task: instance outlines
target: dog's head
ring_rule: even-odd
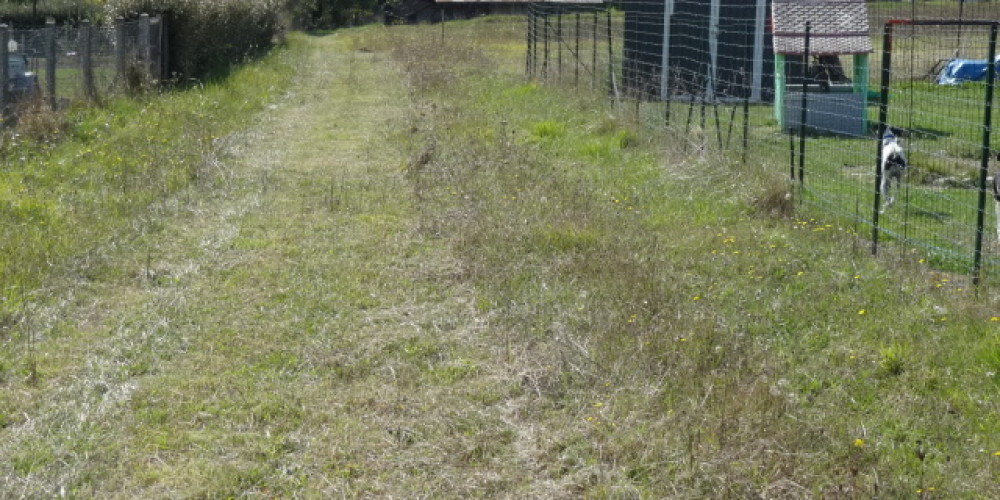
[[[883,146],[894,143],[898,142],[897,136],[902,134],[901,130],[891,126],[887,125],[883,134],[882,138],[882,142]]]

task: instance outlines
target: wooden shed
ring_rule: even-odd
[[[867,134],[867,97],[869,72],[868,55],[873,51],[865,0],[773,0],[772,9],[774,61],[775,117],[783,129],[797,128],[801,123],[802,84],[806,84],[807,111],[806,126],[824,132],[852,135]],[[852,70],[849,77],[841,64],[840,56],[852,56]],[[807,21],[810,27],[808,64],[803,63]]]
[[[713,99],[739,98],[748,97],[754,101],[769,100],[772,94],[772,57],[771,38],[767,32],[768,8],[772,0],[651,0],[644,2],[624,2],[623,7],[625,15],[623,77],[625,90],[637,95],[665,98],[680,95],[706,95]]]

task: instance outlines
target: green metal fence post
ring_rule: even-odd
[[[978,285],[980,281],[982,258],[983,232],[986,198],[986,185],[990,156],[990,143],[992,124],[992,105],[996,73],[995,63],[987,64],[988,68],[984,109],[983,129],[979,183],[977,223],[976,230],[974,255],[973,284]],[[994,62],[996,54],[996,44],[998,24],[994,23],[990,25],[989,54],[987,61]]]
[[[804,172],[805,150],[806,143],[805,138],[805,133],[807,121],[808,103],[807,99],[808,93],[808,73],[810,50],[811,26],[811,21],[807,21],[805,25],[804,44],[803,58],[802,91],[800,115],[799,142],[799,149],[798,176],[800,191],[804,184]]]
[[[889,92],[892,48],[892,24],[888,22],[884,25],[883,48],[883,58],[881,72],[881,89],[879,107],[879,116],[877,142],[875,186],[872,226],[872,254],[877,256],[879,233],[879,210],[881,202],[881,185],[883,176],[882,167],[882,145],[881,140],[885,133],[887,126],[887,119]]]

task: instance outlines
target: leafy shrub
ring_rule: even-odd
[[[0,6],[0,18],[6,23],[15,27],[39,26],[44,25],[46,18],[50,17],[61,23],[91,16],[88,5],[77,0],[39,0],[36,4],[30,1],[10,2],[3,2]]]

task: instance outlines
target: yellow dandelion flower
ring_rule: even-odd
[[[853,443],[855,447],[859,447],[859,448],[864,446],[864,440],[860,438],[857,438]]]
[[[858,315],[864,315],[866,314],[866,310],[865,309],[861,309],[859,310],[858,311]]]

